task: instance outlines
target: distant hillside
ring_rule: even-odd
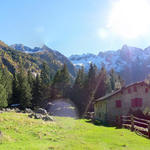
[[[33,72],[38,73],[40,70],[40,66],[42,63],[42,61],[38,58],[32,57],[31,55],[17,51],[18,50],[15,50],[7,45],[1,41],[0,42],[0,63],[7,67],[8,69],[11,73],[15,73],[15,71],[17,71],[20,61],[21,59],[23,64],[23,65],[26,70],[30,69]]]
[[[134,47],[130,47],[126,45],[125,44],[122,48],[116,51],[111,51],[101,52],[97,55],[92,54],[74,55],[70,56],[70,60],[74,65],[76,68],[80,68],[83,65],[87,71],[91,62],[92,63],[96,64],[99,69],[100,69],[102,65],[105,65],[105,67],[108,71],[112,68],[114,68],[115,71],[119,73],[126,82],[126,83],[130,83],[142,80],[144,80],[150,72],[150,47],[147,48],[143,50],[139,48]]]
[[[57,70],[61,68],[65,62],[68,67],[68,69],[71,75],[74,77],[76,73],[75,68],[73,65],[65,56],[58,52],[52,50],[46,46],[44,46],[41,48],[37,47],[33,49],[30,48],[26,46],[19,44],[20,45],[16,44],[11,46],[9,46],[0,40],[0,63],[7,67],[8,69],[11,73],[15,73],[17,70],[21,59],[25,69],[28,70],[30,69],[33,73],[37,73],[41,71],[40,70],[41,66],[44,61],[49,65],[51,73],[54,74],[55,74]]]
[[[41,47],[36,47],[32,49],[32,48],[25,46],[21,44],[14,44],[16,45],[11,45],[12,48],[24,53],[25,53],[31,57],[40,61],[45,61],[49,66],[51,70],[51,72],[55,73],[56,71],[57,70],[61,68],[64,63],[66,64],[70,73],[74,78],[76,73],[76,72],[75,68],[68,58],[63,55],[57,51],[51,49],[45,45],[44,46],[40,48]]]

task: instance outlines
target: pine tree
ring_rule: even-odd
[[[112,90],[115,90],[115,74],[114,69],[111,69],[110,74],[111,87]]]
[[[7,94],[6,90],[2,84],[0,84],[0,108],[5,107],[9,106],[8,105],[7,98]]]
[[[3,69],[1,65],[0,68],[0,108],[5,107],[9,106],[8,105],[7,97],[8,99],[8,97],[5,86],[4,85],[5,82],[3,76],[2,69]]]
[[[4,87],[6,90],[8,104],[11,104],[12,103],[11,99],[12,101],[12,82],[13,78],[11,74],[8,72],[7,68],[2,65],[2,69],[1,72],[2,70],[2,75],[3,83],[2,83]]]
[[[19,98],[20,100],[20,95],[19,82],[17,77],[17,73],[16,72],[13,79],[12,92],[12,103],[15,104],[19,104],[20,103]]]
[[[35,78],[32,74],[30,70],[29,69],[27,76],[28,74],[28,81],[30,85],[31,88],[33,88],[33,83]]]
[[[84,72],[84,68],[82,65],[82,68],[78,70],[77,76],[74,83],[74,86],[78,86],[79,88],[83,88],[85,82],[86,76]]]
[[[22,108],[31,107],[31,102],[32,98],[31,89],[27,79],[28,78],[24,76],[20,76],[19,81],[20,96],[20,106],[21,104]]]
[[[42,65],[41,74],[40,76],[42,80],[42,83],[47,86],[49,86],[51,82],[51,80],[50,69],[48,65],[44,62]]]
[[[90,66],[86,80],[84,84],[84,91],[85,95],[84,106],[85,104],[84,108],[86,109],[87,106],[91,99],[93,99],[94,95],[95,88],[97,83],[97,68],[95,64],[94,66],[91,62]],[[91,104],[88,109],[88,111],[93,111],[93,107]]]
[[[53,99],[58,98],[62,96],[61,90],[59,90],[59,85],[58,85],[60,81],[60,76],[61,72],[59,69],[56,73],[52,82],[52,91],[51,98]]]
[[[106,94],[109,93],[113,92],[112,91],[112,89],[111,78],[108,74],[106,77]]]
[[[41,79],[39,75],[37,75],[35,81],[33,83],[33,96],[32,103],[32,107],[36,107],[41,106],[43,100],[43,96],[42,92],[43,92],[42,86]]]
[[[52,84],[52,94],[53,92],[52,98],[68,97],[69,94],[68,93],[71,83],[71,78],[68,71],[66,64],[64,64],[63,68],[60,70],[58,70],[54,77]]]
[[[27,107],[31,107],[31,102],[32,98],[31,89],[30,85],[28,81],[28,78],[23,68],[22,63],[19,67],[19,73],[17,75],[18,85],[18,89],[17,89],[19,93],[18,97],[19,99],[20,105],[23,109]]]
[[[41,107],[43,107],[44,103],[45,103],[50,100],[51,96],[51,79],[52,81],[51,77],[52,79],[49,66],[44,62],[42,65],[42,67],[40,76],[41,80],[41,84],[42,88],[40,89],[42,89],[41,94],[42,92],[42,98]]]
[[[61,70],[61,74],[60,78],[61,76],[61,81],[64,87],[65,88],[69,86],[70,86],[71,83],[70,78],[69,72],[67,68],[67,66],[68,65],[64,64],[63,69]]]
[[[93,65],[91,62],[90,67],[88,73],[88,79],[87,77],[88,83],[88,85],[89,91],[93,91],[96,85],[97,69],[96,65]]]
[[[107,86],[106,83],[107,75],[104,65],[103,66],[100,71],[100,72],[96,80],[97,82],[93,92],[92,91],[92,95],[90,99],[88,99],[88,103],[83,114],[84,117],[89,110],[92,104],[92,103],[94,100],[95,99],[99,98],[105,95],[106,94],[106,90]]]
[[[85,99],[87,98],[86,95],[85,89],[84,89],[87,76],[86,75],[84,71],[84,67],[82,67],[82,68],[78,70],[76,79],[75,80],[71,94],[71,99],[77,107],[79,112],[79,115],[82,115],[85,109],[85,105],[86,103]]]
[[[106,93],[106,89],[107,85],[106,87],[106,81],[107,75],[106,71],[104,67],[102,67],[99,74],[97,79],[99,84],[97,90],[95,94],[95,98],[99,98],[105,95]]]

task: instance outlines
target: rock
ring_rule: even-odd
[[[10,108],[6,108],[5,111],[10,112],[12,110]]]
[[[51,116],[47,115],[43,117],[42,120],[47,121],[53,121],[53,118]]]
[[[45,121],[53,121],[53,117],[52,117],[47,114],[48,115],[44,115],[37,113],[32,113],[28,115],[28,117],[36,119],[41,119]]]
[[[33,112],[30,108],[26,108],[24,112],[27,113],[33,113]]]
[[[5,112],[5,108],[1,108],[1,111]]]
[[[42,119],[44,117],[40,114],[34,114],[34,118],[37,119]]]
[[[33,118],[35,118],[35,114],[31,113],[33,114],[29,114],[28,117]]]
[[[47,111],[46,110],[42,108],[38,108],[36,111],[36,113],[39,113],[43,115],[47,115]]]
[[[14,111],[18,113],[22,111],[18,108],[14,108]]]

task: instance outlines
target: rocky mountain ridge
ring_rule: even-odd
[[[31,48],[26,46],[22,44],[16,44],[9,46],[14,49],[30,55],[33,57],[37,58],[43,61],[47,61],[46,62],[50,67],[51,68],[54,70],[55,70],[54,72],[60,68],[61,68],[61,65],[62,67],[64,63],[66,64],[70,73],[74,78],[76,73],[76,72],[75,68],[68,58],[64,56],[64,55],[59,52],[55,50],[53,50],[47,46],[45,45],[44,45],[41,47],[37,47]]]
[[[123,45],[124,46],[120,49],[116,51],[111,51],[101,52],[97,55],[92,54],[74,55],[70,56],[69,58],[76,68],[81,68],[79,67],[84,66],[86,71],[87,70],[88,70],[90,63],[96,64],[99,69],[104,65],[108,72],[109,71],[112,69],[112,68],[121,75],[126,82],[126,83],[130,83],[142,80],[144,80],[150,72],[150,47],[145,48],[144,50],[139,48]]]
[[[46,62],[49,66],[51,74],[54,75],[58,69],[61,69],[64,63],[67,65],[69,72],[72,77],[75,77],[76,73],[76,69],[75,68],[68,58],[66,57],[62,54],[49,48],[45,45],[42,47],[36,47],[32,49],[32,48],[25,46],[21,44],[17,44],[9,46],[3,42],[1,40],[0,43],[0,64],[3,65],[8,68],[9,72],[13,74],[16,72],[20,63],[21,60],[22,64],[26,71],[30,70],[32,73],[36,73],[35,74],[40,72],[41,68],[43,62]]]

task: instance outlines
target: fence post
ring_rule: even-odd
[[[121,128],[122,126],[121,121],[122,123],[121,118],[121,116],[116,116],[116,126],[117,128]]]
[[[121,116],[118,116],[118,128],[121,128],[122,124],[121,126]]]
[[[132,114],[131,117],[131,131],[134,131],[134,119]]]
[[[120,114],[120,128],[122,128],[122,116]]]
[[[115,124],[116,122],[116,127],[118,127],[118,116],[116,116],[116,119],[115,122],[116,120]]]
[[[148,137],[150,140],[150,121],[148,124]]]

